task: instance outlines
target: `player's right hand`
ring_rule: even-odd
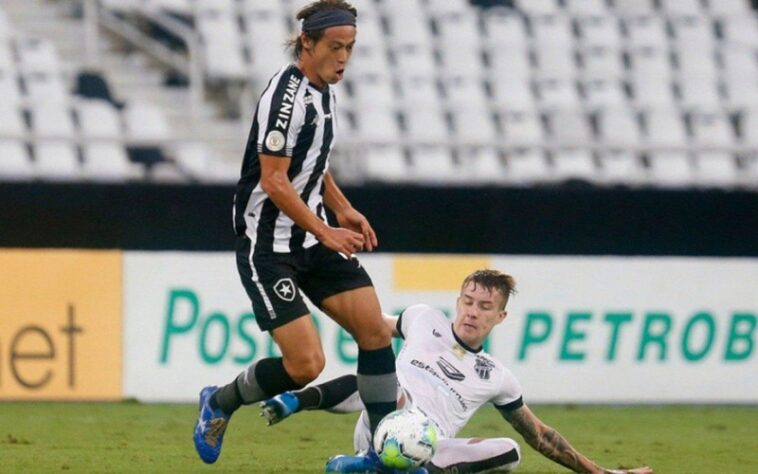
[[[363,248],[364,242],[364,236],[361,234],[348,229],[342,228],[329,227],[319,238],[320,242],[327,247],[344,255],[347,259],[353,254]]]

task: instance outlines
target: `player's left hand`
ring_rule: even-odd
[[[340,226],[344,228],[349,229],[362,234],[364,237],[363,249],[367,251],[371,251],[378,246],[378,240],[375,232],[364,215],[353,208],[351,208],[335,215]]]

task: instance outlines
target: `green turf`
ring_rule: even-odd
[[[273,427],[266,427],[255,408],[244,408],[235,415],[228,431],[222,456],[214,466],[203,465],[195,454],[191,439],[196,409],[189,405],[118,403],[6,403],[0,403],[0,472],[173,472],[322,473],[325,460],[331,455],[350,451],[355,416],[307,412]],[[581,452],[607,467],[631,466],[650,464],[660,473],[758,473],[758,407],[676,407],[532,406],[533,412],[557,429]],[[509,436],[522,441],[492,408],[479,412],[461,436]],[[522,442],[523,461],[518,473],[553,473],[566,471],[542,457]]]

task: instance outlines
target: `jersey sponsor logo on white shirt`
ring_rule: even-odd
[[[452,380],[458,381],[462,381],[465,379],[465,375],[452,364],[448,361],[441,357],[436,361],[438,366],[447,377]]]
[[[278,115],[276,123],[276,127],[286,131],[291,117],[297,90],[300,84],[301,79],[294,75],[289,77],[289,82],[285,91],[280,109]]]

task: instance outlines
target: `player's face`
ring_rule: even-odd
[[[301,60],[310,81],[321,87],[327,84],[335,84],[343,79],[345,70],[356,40],[356,30],[354,26],[345,25],[327,28],[320,40],[315,43],[309,40],[304,39],[304,50]]]
[[[453,328],[457,336],[471,348],[479,348],[493,327],[505,319],[507,313],[504,309],[500,309],[503,305],[503,297],[498,290],[490,290],[471,281],[462,290],[456,304],[456,318],[453,324]]]

